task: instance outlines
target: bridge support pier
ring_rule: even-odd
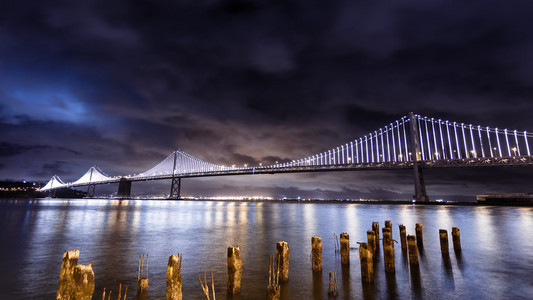
[[[86,196],[90,198],[94,198],[95,194],[95,189],[96,185],[95,184],[92,184],[88,185],[87,193]]]
[[[121,178],[119,184],[117,195],[117,197],[121,199],[130,198],[131,196],[131,188],[132,182],[124,178]]]
[[[415,163],[415,166],[413,167],[414,173],[415,187],[415,191],[414,200],[417,202],[428,202],[429,198],[426,193],[425,185],[422,170],[422,168]]]
[[[413,165],[415,184],[415,191],[414,200],[417,202],[428,202],[429,198],[427,195],[423,178],[422,169],[419,165],[418,162],[422,160],[420,143],[419,136],[419,130],[416,118],[412,111],[409,113],[410,123],[410,131],[411,157],[412,162],[413,160]]]
[[[168,198],[171,199],[180,199],[181,197],[181,177],[173,177],[172,179],[170,193]]]

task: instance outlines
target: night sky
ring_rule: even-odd
[[[245,1],[194,0],[189,1],[3,1],[0,5],[0,179],[47,181],[54,173],[66,181],[74,181],[94,164],[110,175],[123,175],[143,172],[156,164],[177,148],[206,161],[225,165],[266,164],[296,159],[325,150],[368,133],[400,118],[409,112],[476,125],[533,131],[533,2],[529,1],[372,1]],[[332,198],[345,197],[410,198],[414,192],[411,171],[373,171],[328,173],[217,177],[183,180],[183,195],[217,195],[215,194],[320,197]],[[533,171],[526,168],[472,170],[464,169],[426,171],[426,183],[430,197],[471,197],[477,193],[496,192],[532,192]],[[153,183],[133,183],[133,194],[168,193],[170,181]]]

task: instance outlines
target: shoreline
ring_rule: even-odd
[[[112,200],[127,201],[131,200],[150,201],[194,201],[217,202],[268,203],[266,202],[279,203],[304,203],[327,204],[337,203],[342,204],[394,205],[435,206],[502,206],[529,207],[533,207],[533,201],[513,201],[507,198],[503,198],[508,200],[500,200],[501,198],[496,197],[497,201],[440,201],[420,202],[405,200],[375,200],[353,199],[268,199],[264,199],[216,198],[182,198],[178,199],[158,198],[110,198],[106,197],[82,198],[47,198],[4,198],[2,199],[23,200],[70,200],[74,199],[95,200]]]

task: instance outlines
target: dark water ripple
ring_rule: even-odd
[[[117,291],[119,283],[129,286],[128,299],[135,299],[138,255],[149,252],[149,299],[164,299],[166,268],[170,254],[183,253],[182,275],[184,299],[204,299],[197,277],[205,269],[213,268],[218,299],[226,299],[226,252],[229,245],[240,245],[243,264],[242,299],[264,299],[268,280],[268,258],[275,253],[275,242],[285,240],[290,244],[290,283],[282,288],[282,299],[327,299],[328,271],[337,271],[339,299],[533,299],[533,208],[340,204],[336,203],[221,202],[116,200],[55,199],[25,200],[0,200],[0,299],[54,299],[63,250],[79,249],[82,265],[92,261],[97,287],[94,299],[99,298],[104,287]],[[408,234],[414,234],[415,223],[422,223],[424,228],[424,246],[418,271],[410,269],[399,244],[395,244],[396,274],[392,276],[385,275],[382,254],[375,266],[375,284],[368,286],[361,283],[358,249],[351,250],[349,267],[340,266],[340,257],[334,254],[333,233],[349,232],[351,247],[357,247],[356,242],[366,241],[366,231],[370,229],[372,221],[379,221],[382,228],[384,220],[393,220],[393,238],[399,239],[398,224],[406,225]],[[460,227],[463,250],[459,257],[451,249],[449,257],[441,257],[438,230],[443,227],[449,231],[451,248],[451,226]],[[323,238],[323,273],[313,274],[311,267],[311,238],[314,234]]]

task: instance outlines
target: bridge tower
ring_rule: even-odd
[[[172,174],[173,175],[171,184],[170,193],[168,198],[171,199],[178,199],[182,196],[180,195],[181,185],[181,177],[176,177],[176,171],[177,151],[174,151],[173,167]]]
[[[91,184],[92,180],[93,171],[94,169],[94,165],[90,170],[89,183],[86,196],[90,198],[94,198],[95,194],[95,189],[96,185],[95,184]]]
[[[429,202],[429,198],[426,193],[426,190],[421,166],[417,163],[421,160],[421,152],[419,136],[419,129],[417,125],[418,123],[415,116],[413,112],[409,112],[410,124],[410,140],[411,158],[413,162],[413,166],[415,185],[415,190],[414,199],[418,202]]]
[[[117,197],[123,199],[132,197],[131,196],[131,184],[133,183],[125,178],[121,178],[119,182]]]

